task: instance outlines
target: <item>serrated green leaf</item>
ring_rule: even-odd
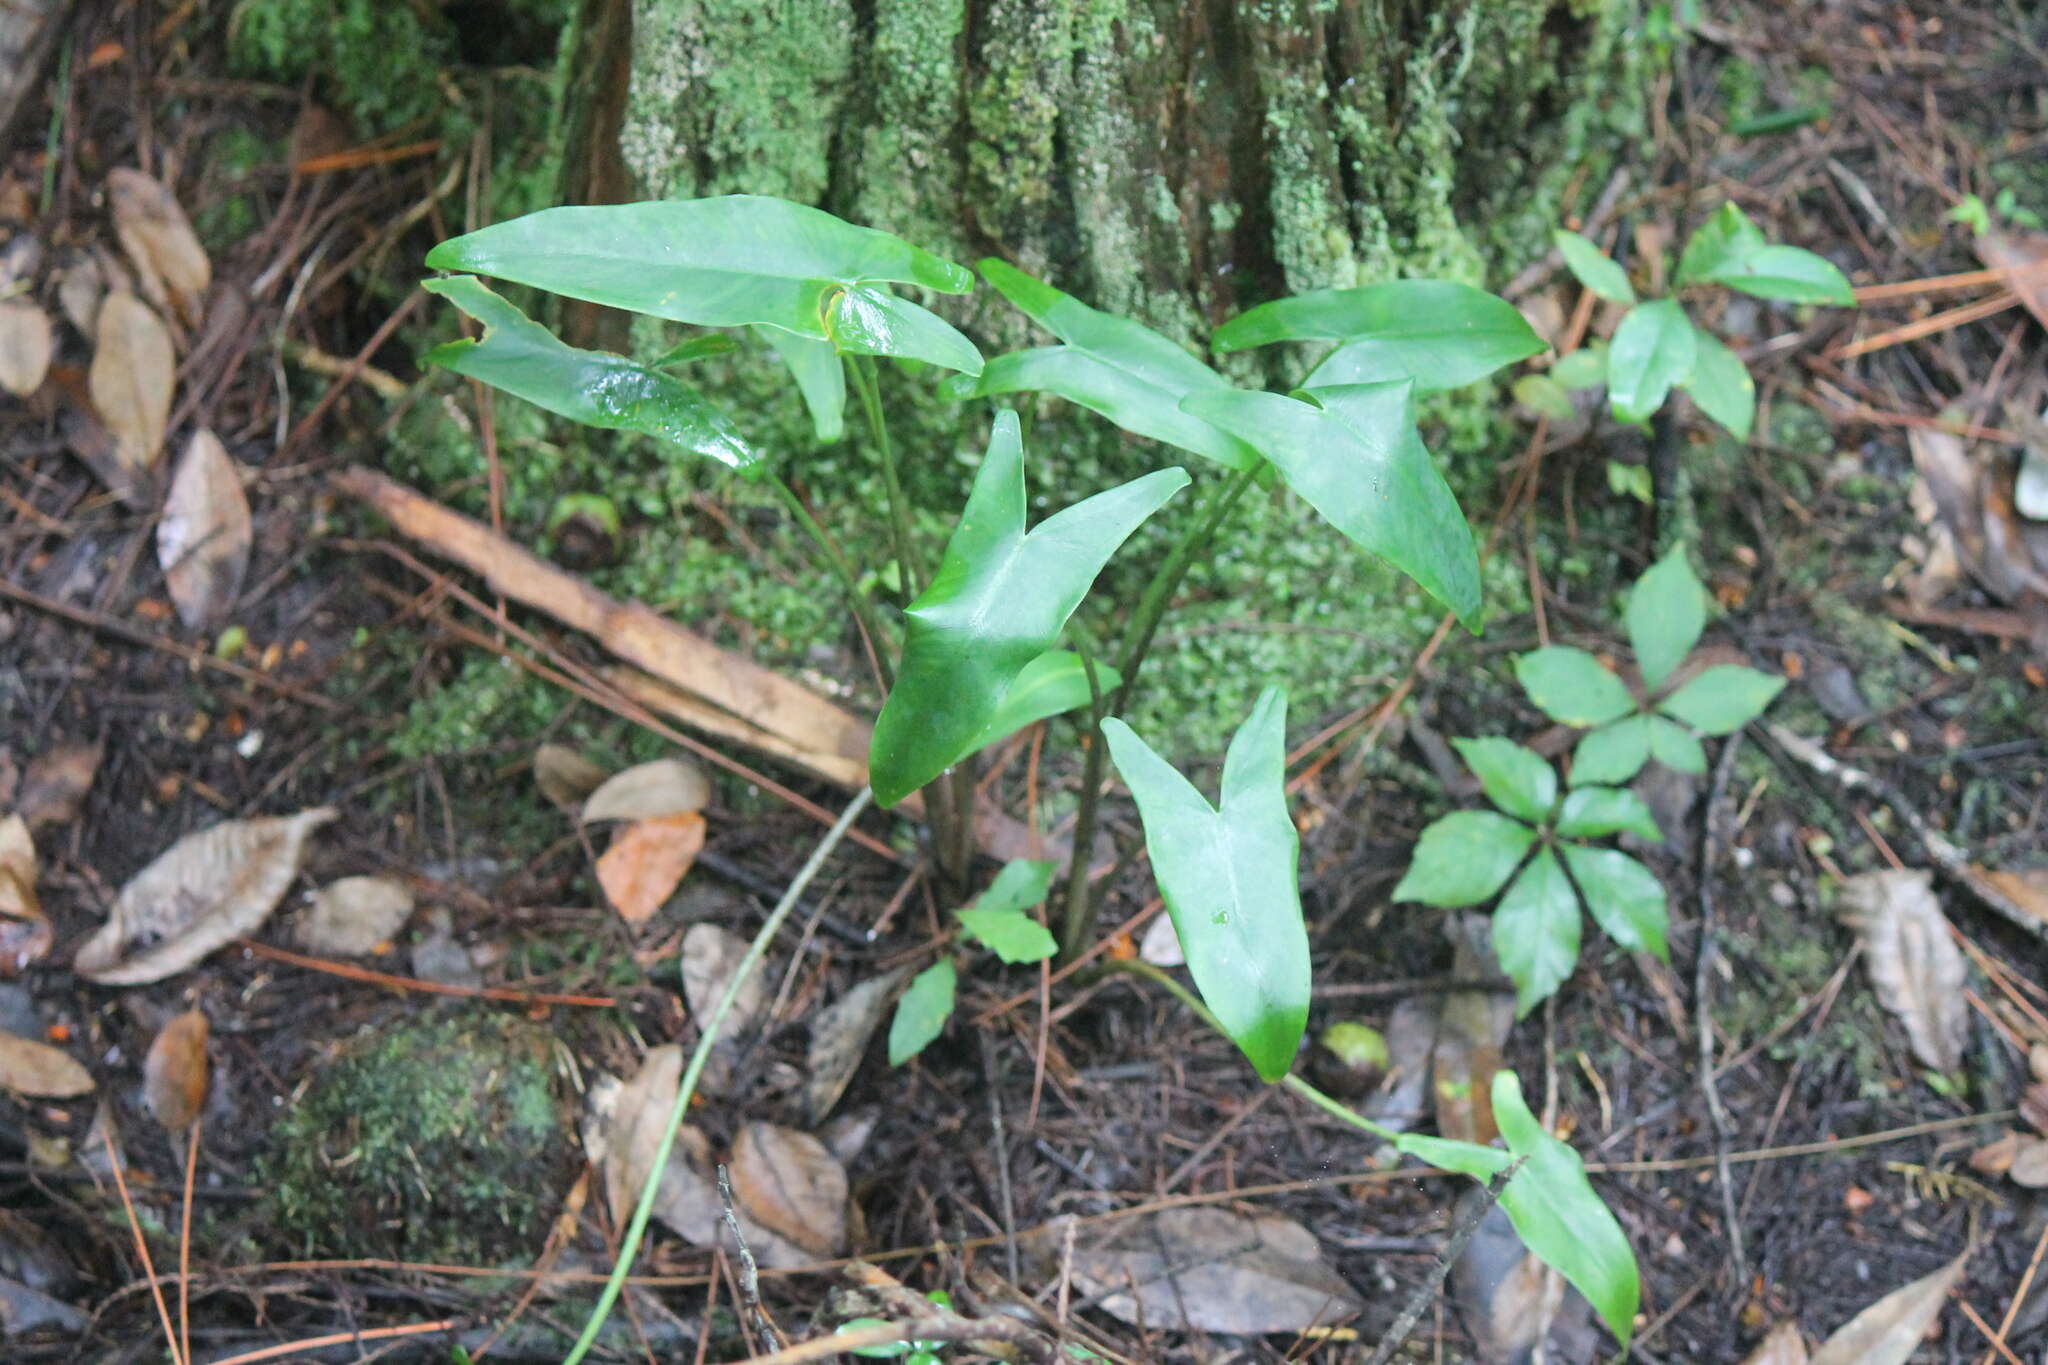
[[[1853,287],[1837,266],[1812,252],[1790,246],[1770,244],[1716,270],[1707,279],[1754,296],[1786,302],[1822,304],[1847,307],[1856,305]]]
[[[1785,686],[1785,680],[1741,665],[1719,665],[1703,671],[1661,702],[1658,709],[1703,734],[1713,736],[1730,734],[1758,716]]]
[[[1189,396],[1182,408],[1243,439],[1280,470],[1288,485],[1348,539],[1405,573],[1474,628],[1481,602],[1477,554],[1463,513],[1416,431],[1411,385],[1399,383],[1309,390],[1304,398],[1239,390]]]
[[[1311,985],[1310,951],[1298,894],[1299,839],[1287,809],[1285,790],[1285,693],[1268,685],[1228,747],[1217,808],[1119,719],[1111,718],[1102,725],[1113,760],[1138,805],[1153,869],[1197,989],[1222,1027],[1266,1081],[1277,1082],[1289,1072],[1306,1026]]]
[[[954,1009],[956,984],[956,970],[951,958],[944,958],[916,975],[898,1002],[888,1037],[889,1060],[892,1066],[899,1066],[919,1054],[942,1033]]]
[[[1671,299],[1660,299],[1638,305],[1622,320],[1609,347],[1608,385],[1610,401],[1617,419],[1627,423],[1645,421],[1663,405],[1672,387],[1687,382],[1695,366],[1698,334],[1679,304]]]
[[[437,346],[424,357],[425,362],[474,378],[585,425],[645,433],[748,473],[762,460],[726,416],[685,383],[662,371],[610,353],[572,348],[471,275],[426,280],[421,287],[446,298],[485,326],[482,340],[457,340]]]
[[[1048,391],[1108,418],[1122,428],[1239,470],[1253,467],[1258,455],[1245,443],[1181,409],[1181,401],[1190,394],[1231,390],[1228,382],[1169,339],[1134,321],[1097,310],[993,257],[980,263],[981,275],[1008,300],[1067,344],[1007,354],[990,362],[975,382],[953,381],[944,389],[954,399],[1022,391]]]
[[[1623,268],[1590,240],[1580,234],[1562,229],[1553,231],[1553,239],[1567,266],[1582,285],[1600,297],[1624,304],[1635,304],[1636,295]]]
[[[1594,729],[1580,739],[1576,747],[1568,784],[1572,788],[1595,784],[1612,785],[1628,782],[1641,768],[1649,755],[1649,734],[1645,716],[1632,715]]]
[[[1523,746],[1501,738],[1457,739],[1451,742],[1479,780],[1489,800],[1506,813],[1538,825],[1548,819],[1557,796],[1556,774],[1549,763]]]
[[[1668,918],[1666,895],[1662,884],[1642,862],[1618,850],[1587,848],[1568,844],[1562,846],[1565,862],[1585,902],[1587,910],[1613,941],[1632,951],[1648,951],[1668,960],[1666,941]]]
[[[1607,359],[1607,345],[1603,342],[1594,342],[1559,358],[1548,373],[1561,385],[1572,390],[1600,387],[1606,383]]]
[[[1703,748],[1698,739],[1684,728],[1661,716],[1646,716],[1649,755],[1664,766],[1678,772],[1696,775],[1706,772],[1706,761]]]
[[[1679,542],[1641,576],[1632,587],[1624,613],[1624,623],[1646,687],[1654,693],[1688,655],[1705,627],[1707,616],[1707,592],[1692,570],[1684,544]]]
[[[1582,1292],[1621,1343],[1628,1342],[1640,1300],[1639,1272],[1625,1233],[1588,1182],[1582,1160],[1573,1149],[1547,1132],[1528,1107],[1514,1072],[1496,1071],[1492,1085],[1492,1110],[1510,1154],[1523,1162],[1501,1193],[1500,1201],[1528,1249]]]
[[[1493,943],[1503,970],[1517,986],[1517,1013],[1520,1018],[1553,993],[1571,975],[1580,948],[1580,915],[1577,897],[1555,854],[1547,848],[1540,850],[1505,891],[1493,914]]]
[[[1573,726],[1598,726],[1636,709],[1626,685],[1588,652],[1569,646],[1548,646],[1517,656],[1515,667],[1517,678],[1532,702],[1554,720]]]
[[[1005,692],[993,718],[976,739],[971,752],[977,752],[1003,740],[1038,721],[1092,704],[1093,698],[1082,657],[1074,651],[1052,650],[1038,656],[1025,666]],[[1095,668],[1097,685],[1106,697],[1122,684],[1120,670],[1099,661]]]
[[[1755,386],[1747,368],[1736,354],[1716,338],[1702,329],[1696,329],[1696,355],[1692,373],[1682,386],[1703,412],[1726,429],[1739,440],[1747,440],[1753,426],[1755,410]]]
[[[1403,280],[1350,289],[1312,291],[1256,306],[1216,329],[1211,346],[1220,354],[1290,340],[1333,340],[1345,343],[1323,360],[1304,384],[1318,387],[1411,380],[1421,393],[1469,385],[1500,367],[1543,351],[1545,345],[1513,305],[1473,286],[1438,280]]]
[[[889,808],[978,748],[1024,669],[1048,650],[1102,568],[1131,532],[1190,480],[1181,468],[1158,471],[1070,506],[1026,534],[1023,452],[1016,415],[998,413],[991,441],[963,514],[932,583],[907,610],[905,643],[898,676],[872,732],[869,775],[878,805]]]
[[[1569,792],[1562,803],[1555,832],[1566,837],[1593,838],[1628,832],[1653,842],[1662,842],[1663,836],[1647,804],[1633,792],[1623,788],[1584,786]]]
[[[863,354],[905,354],[978,372],[979,356],[965,338],[932,313],[886,293],[884,283],[906,283],[956,295],[972,289],[969,272],[882,231],[855,226],[815,208],[761,196],[734,195],[713,198],[543,210],[440,243],[427,257],[428,266],[510,279],[574,298],[704,326],[768,325],[823,340],[841,332],[843,349],[869,348]],[[871,349],[896,343],[915,348],[903,351]]]
[[[822,442],[835,442],[843,436],[846,389],[844,366],[840,356],[829,342],[773,327],[761,326],[754,329],[778,354],[792,374],[811,416],[816,439]]]
[[[1734,267],[1767,245],[1764,235],[1738,206],[1731,202],[1725,204],[1694,232],[1684,248],[1674,280],[1677,287],[1712,279],[1716,271]]]
[[[1481,903],[1496,894],[1520,864],[1537,835],[1534,829],[1507,816],[1488,811],[1462,811],[1443,816],[1425,828],[1412,854],[1410,866],[1392,895],[1396,902],[1411,901],[1438,907],[1459,907]]]

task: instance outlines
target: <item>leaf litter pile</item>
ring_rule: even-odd
[[[1614,1349],[1595,1317],[1467,1181],[1418,1173],[1275,1088],[1171,999],[1121,977],[1063,976],[1000,951],[1042,908],[974,933],[916,872],[900,827],[866,816],[750,973],[747,942],[839,805],[860,715],[808,679],[781,678],[519,547],[538,529],[468,521],[370,469],[404,406],[434,404],[489,444],[493,411],[445,374],[418,380],[406,298],[420,251],[490,176],[489,143],[364,140],[301,91],[221,80],[187,6],[134,23],[89,3],[57,49],[0,71],[0,613],[0,1357],[10,1360],[328,1358],[560,1360],[647,1190],[651,1231],[599,1359],[740,1359],[873,1320],[927,1325],[924,1353],[1152,1360],[1315,1351],[1363,1361],[1413,1300],[1408,1359],[1594,1361]],[[1585,194],[1577,229],[1651,280],[1704,208],[1730,199],[1848,270],[1864,306],[1838,315],[1732,301],[1716,319],[1758,378],[1755,439],[1736,448],[1690,417],[1679,432],[1715,614],[1693,654],[1641,672],[1747,666],[1787,681],[1770,723],[1709,741],[1702,776],[1651,763],[1633,781],[1664,837],[1623,839],[1669,891],[1672,959],[1590,949],[1547,1007],[1519,1023],[1481,913],[1392,904],[1420,832],[1478,795],[1449,736],[1499,735],[1562,755],[1586,736],[1525,704],[1493,654],[1452,643],[1389,722],[1296,770],[1317,1001],[1301,1071],[1389,1129],[1492,1141],[1494,1073],[1519,1069],[1542,1121],[1583,1155],[1643,1266],[1637,1359],[1831,1363],[2038,1359],[2048,1342],[2048,570],[2048,206],[2014,169],[2048,157],[2036,89],[2048,32],[2010,18],[1851,4],[1799,15],[1749,5],[1697,19],[1659,90],[1654,150]],[[1655,562],[1632,491],[1660,452],[1575,397],[1564,357],[1541,396],[1550,435],[1523,557],[1544,610],[1496,624],[1512,649],[1571,648],[1634,681],[1610,592]],[[485,715],[425,748],[399,738],[451,677],[525,666],[547,680],[547,720],[507,741]],[[1106,954],[1184,969],[1147,873],[1127,858],[1109,882]],[[1550,258],[1505,292],[1564,351],[1616,325]],[[1017,753],[976,824],[992,863],[1036,855]],[[665,1141],[703,1020],[733,1002],[671,1143]],[[228,172],[208,152],[238,129],[270,136],[276,160]],[[1124,794],[1110,839],[1137,846]]]

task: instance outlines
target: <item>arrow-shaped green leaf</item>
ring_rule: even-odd
[[[1494,295],[1468,285],[1438,280],[1401,280],[1352,289],[1312,291],[1256,306],[1218,328],[1211,341],[1216,352],[1230,352],[1287,340],[1335,340],[1345,343],[1321,361],[1308,382],[1318,387],[1409,379],[1420,393],[1460,387],[1513,362],[1541,352],[1545,345],[1516,308]]]
[[[1048,650],[1108,559],[1133,530],[1190,480],[1180,467],[1155,472],[1070,506],[1026,534],[1023,450],[1015,413],[998,413],[989,449],[934,581],[906,611],[906,641],[897,680],[876,722],[871,745],[870,778],[878,805],[890,807],[981,746],[1007,695],[1032,663]]]
[[[1217,808],[1119,719],[1106,720],[1103,727],[1112,758],[1138,805],[1156,878],[1195,983],[1206,1005],[1266,1081],[1277,1082],[1289,1072],[1306,1025],[1311,987],[1310,952],[1298,894],[1299,838],[1287,810],[1284,786],[1285,693],[1268,685],[1227,750]]]
[[[725,415],[688,385],[665,372],[618,355],[570,347],[471,275],[424,281],[422,287],[449,300],[485,326],[482,340],[462,339],[442,344],[426,354],[425,361],[476,379],[591,427],[640,431],[746,472],[762,460]]]

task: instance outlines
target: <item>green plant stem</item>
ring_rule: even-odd
[[[892,536],[897,560],[899,585],[904,602],[913,601],[922,585],[921,566],[916,556],[910,508],[904,492],[880,398],[873,357],[847,354],[845,361],[861,403],[884,478]]]
[[[837,579],[868,640],[880,684],[885,691],[893,685],[893,669],[889,662],[887,637],[883,633],[871,599],[861,591],[851,565],[838,546],[824,531],[792,488],[780,477],[771,473],[767,479],[775,493],[824,556],[831,571]]]
[[[1122,713],[1132,695],[1137,677],[1168,606],[1198,554],[1208,550],[1225,518],[1256,479],[1256,467],[1236,472],[1157,568],[1133,610],[1120,664],[1121,682],[1105,707],[1099,700],[1094,708],[1075,825],[1061,935],[1062,960],[1070,961],[1084,949],[1095,930],[1095,909],[1088,869],[1096,829],[1100,791],[1108,754],[1100,723],[1109,715]]]
[[[699,1037],[681,1079],[677,1095],[610,1276],[582,1332],[562,1365],[579,1365],[599,1335],[625,1284],[651,1217],[659,1186],[680,1128],[719,1032],[735,1005],[742,988],[761,961],[774,937],[820,869],[872,798],[871,791],[865,788],[852,800],[803,865],[753,939],[715,1007],[702,1022]]]

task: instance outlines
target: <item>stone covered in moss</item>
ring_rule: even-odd
[[[298,1254],[489,1264],[538,1249],[577,1158],[552,1061],[552,1038],[546,1031],[497,1010],[474,1008],[448,1013],[431,1006],[428,1012],[371,1031],[334,1062],[317,1068],[299,1100],[278,1120],[257,1180],[268,1192],[267,1224]]]

